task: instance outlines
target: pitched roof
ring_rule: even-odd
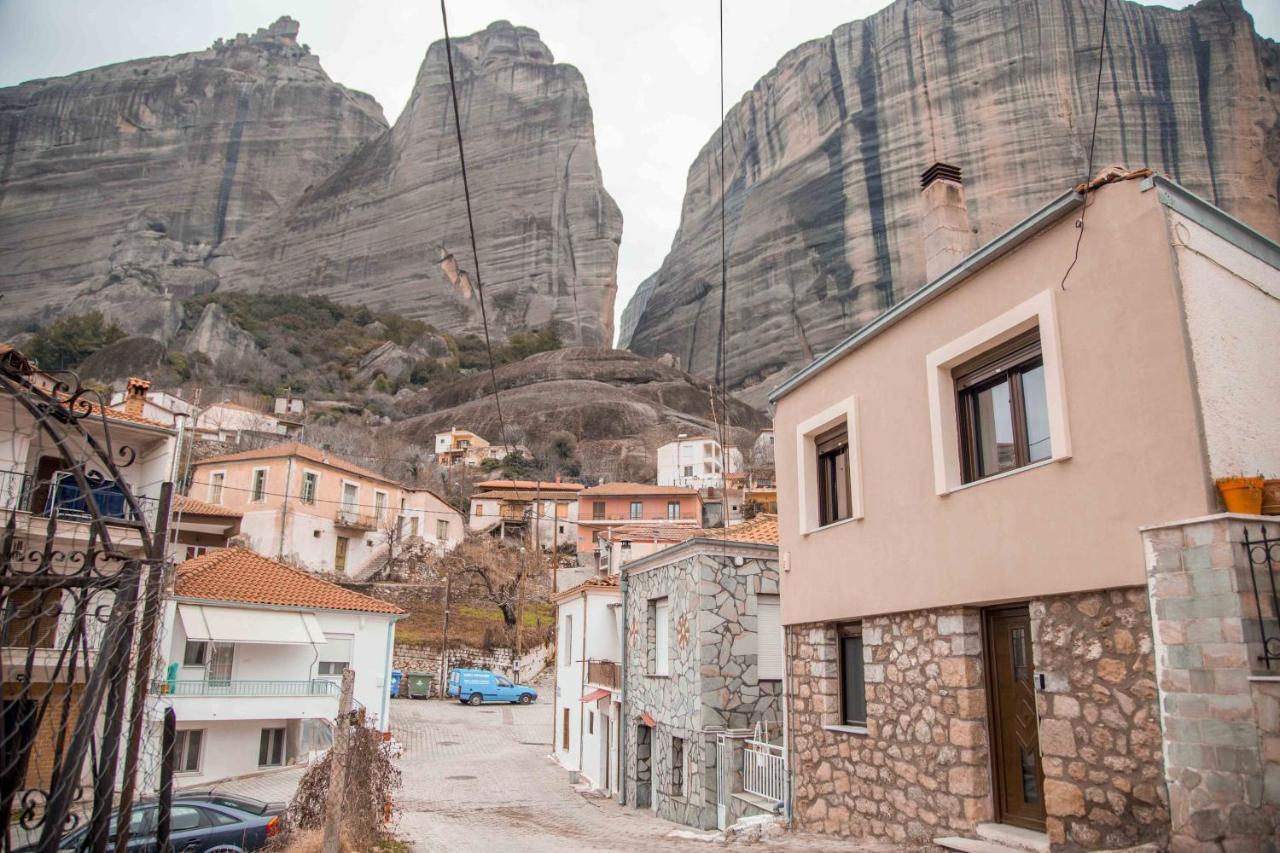
[[[323,450],[295,441],[291,441],[263,448],[209,457],[192,464],[196,466],[204,466],[209,464],[279,458],[297,457],[343,471],[355,475],[399,486],[397,481],[375,472],[357,465]]]
[[[406,612],[397,606],[347,589],[242,548],[214,551],[186,561],[178,566],[174,592],[180,598],[305,608],[352,611],[398,615]]]
[[[699,533],[700,537],[738,542],[777,545],[779,541],[777,515],[761,514],[750,520],[724,528],[704,530]]]
[[[702,528],[694,526],[654,525],[635,524],[613,527],[599,533],[601,539],[606,538],[612,540],[682,542],[702,533]]]
[[[576,496],[564,494],[517,490],[509,490],[507,491],[489,491],[472,494],[471,499],[519,501],[523,502],[537,500],[573,501]]]
[[[697,495],[697,490],[691,488],[676,486],[665,486],[650,484],[614,482],[591,487],[579,492],[580,496],[638,495]]]
[[[211,503],[182,495],[174,495],[172,505],[173,512],[185,514],[241,518],[243,513],[221,505]]]
[[[502,479],[492,479],[479,482],[474,485],[479,489],[526,489],[531,490],[539,488],[544,491],[550,490],[563,491],[577,491],[586,488],[581,484],[573,483]]]
[[[620,588],[620,576],[611,574],[591,577],[580,583],[565,590],[555,593],[552,599],[559,601],[572,596],[575,594],[589,590],[616,590]]]

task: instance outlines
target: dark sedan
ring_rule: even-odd
[[[269,804],[246,798],[206,791],[174,796],[171,814],[171,848],[174,853],[248,853],[264,848],[268,840],[280,831],[282,804]],[[157,853],[155,838],[157,814],[157,803],[153,800],[146,800],[133,807],[130,816],[130,839],[127,850],[133,853]],[[80,850],[86,839],[87,827],[83,826],[65,836],[58,850],[63,851]],[[109,837],[114,840],[117,824],[114,816],[110,822]],[[107,851],[115,851],[114,844],[108,844]]]

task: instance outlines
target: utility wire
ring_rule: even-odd
[[[1101,85],[1107,41],[1107,21],[1109,0],[1103,0],[1103,10],[1098,65],[1095,87],[1095,102],[1085,181],[1086,185],[1086,197],[1077,226],[1078,233],[1072,260],[1060,283],[1060,289],[1064,290],[1068,278],[1078,260],[1083,236],[1088,204],[1088,182],[1092,180],[1094,175],[1094,159],[1100,100]]]

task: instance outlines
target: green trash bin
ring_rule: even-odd
[[[433,673],[417,672],[411,672],[406,675],[408,686],[407,694],[410,699],[429,698],[431,694],[434,677]]]

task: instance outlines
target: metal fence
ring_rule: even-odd
[[[1280,537],[1269,537],[1265,527],[1260,527],[1259,538],[1251,538],[1247,527],[1244,532],[1243,544],[1248,556],[1251,585],[1261,637],[1262,653],[1259,657],[1270,670],[1274,661],[1280,661],[1280,592],[1277,588],[1276,572],[1280,570]]]
[[[175,697],[277,697],[339,696],[339,686],[337,682],[325,679],[295,680],[193,680],[159,681],[154,685],[154,692]]]
[[[785,756],[782,746],[752,739],[744,741],[743,756],[743,789],[747,792],[763,797],[778,803],[785,803],[786,789],[786,767]]]

